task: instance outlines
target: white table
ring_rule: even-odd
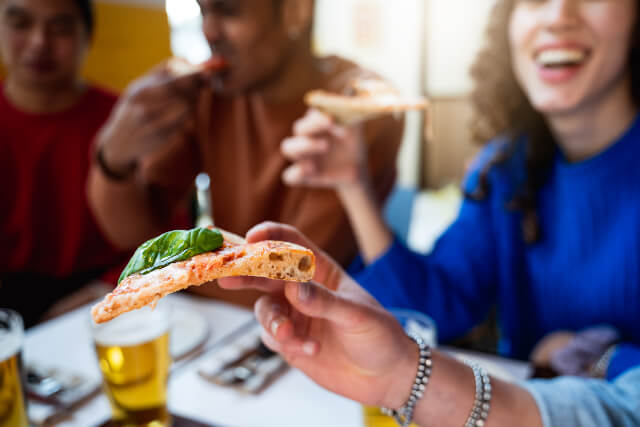
[[[172,413],[221,426],[331,426],[338,425],[361,426],[361,405],[321,389],[297,370],[290,370],[258,396],[247,396],[230,389],[214,385],[199,377],[195,368],[198,364],[197,358],[189,365],[172,373],[169,383],[169,408]],[[24,356],[27,363],[33,362],[47,366],[55,366],[73,371],[92,378],[100,378],[91,338],[88,306],[29,330],[25,341]],[[175,305],[185,305],[203,315],[209,323],[210,332],[208,345],[224,337],[247,322],[254,315],[250,311],[222,303],[204,300],[184,295],[174,295],[170,297]],[[110,416],[110,410],[107,398],[101,394],[76,411],[69,420],[59,423],[60,427],[89,427],[98,426]]]
[[[198,358],[171,374],[169,385],[169,407],[172,413],[219,426],[265,427],[308,426],[362,426],[361,405],[321,389],[297,370],[290,370],[258,396],[247,396],[230,389],[214,385],[201,378],[196,371]],[[67,369],[97,380],[100,376],[91,339],[89,323],[89,308],[85,307],[29,330],[26,337],[24,355],[26,362]],[[172,304],[197,311],[205,317],[209,325],[210,333],[207,345],[212,345],[249,321],[253,316],[252,312],[223,303],[205,300],[185,295],[171,295]],[[91,427],[99,425],[111,415],[107,398],[101,394],[74,412],[69,419],[58,424],[62,427]],[[487,368],[498,376],[524,379],[529,372],[526,364],[475,354],[465,354],[484,363]]]

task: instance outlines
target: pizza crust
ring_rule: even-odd
[[[213,57],[206,61],[200,64],[193,64],[185,59],[178,57],[172,57],[167,62],[167,69],[172,76],[178,78],[200,73],[207,70],[220,71],[226,67],[226,62],[222,59],[217,57]]]
[[[154,303],[164,296],[190,287],[204,284],[220,278],[239,276],[251,276],[290,281],[306,282],[311,280],[315,272],[315,257],[312,251],[298,245],[286,242],[268,241],[246,244],[242,238],[223,231],[225,241],[222,247],[215,251],[195,256],[185,261],[178,262],[144,275],[135,274],[124,279],[113,292],[109,294],[99,303],[92,308],[92,315],[95,323],[104,323],[126,312]]]
[[[355,79],[349,86],[354,95],[343,95],[320,90],[311,91],[305,95],[305,103],[310,107],[315,108],[332,116],[342,124],[349,125],[384,115],[404,112],[412,110],[424,110],[427,106],[426,100],[422,98],[411,98],[403,96],[387,83],[378,79]]]

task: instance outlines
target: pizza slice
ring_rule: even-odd
[[[224,70],[228,65],[224,58],[217,56],[212,56],[210,59],[200,64],[193,64],[185,59],[177,57],[170,58],[167,64],[167,68],[174,77],[182,77],[210,70],[216,72]]]
[[[220,278],[238,276],[254,276],[280,280],[304,282],[312,280],[315,270],[315,257],[312,251],[292,243],[276,241],[265,241],[247,244],[241,237],[219,230],[198,228],[193,230],[169,232],[147,242],[136,251],[120,279],[117,288],[92,308],[92,317],[96,323],[104,323],[124,313],[154,303],[162,297],[189,287],[201,285]]]
[[[426,100],[420,97],[412,98],[403,96],[394,88],[383,80],[371,78],[363,78],[352,81],[348,89],[349,94],[338,94],[320,90],[312,91],[306,94],[305,101],[308,106],[327,113],[343,124],[348,125],[368,120],[382,115],[398,113],[414,110],[424,110],[427,106]]]

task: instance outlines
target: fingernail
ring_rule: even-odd
[[[275,337],[277,336],[277,332],[279,328],[285,321],[285,319],[281,317],[277,317],[271,322],[270,327],[271,334]]]
[[[299,180],[301,179],[301,172],[300,168],[296,165],[294,165],[285,170],[282,177],[285,182],[286,183],[290,184],[295,183]]]
[[[316,350],[316,345],[314,342],[310,341],[309,341],[304,344],[303,345],[303,351],[306,355],[311,356],[313,356],[315,354]]]
[[[298,286],[298,292],[297,294],[299,301],[303,302],[307,302],[311,299],[312,293],[311,285],[308,283],[300,283]]]

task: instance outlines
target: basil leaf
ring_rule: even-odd
[[[221,247],[223,243],[223,236],[219,231],[206,228],[198,228],[191,230],[181,230],[171,231],[161,235],[142,244],[136,251],[119,278],[118,283],[131,275],[138,273],[144,275],[175,262],[186,260],[196,255],[215,250]]]

